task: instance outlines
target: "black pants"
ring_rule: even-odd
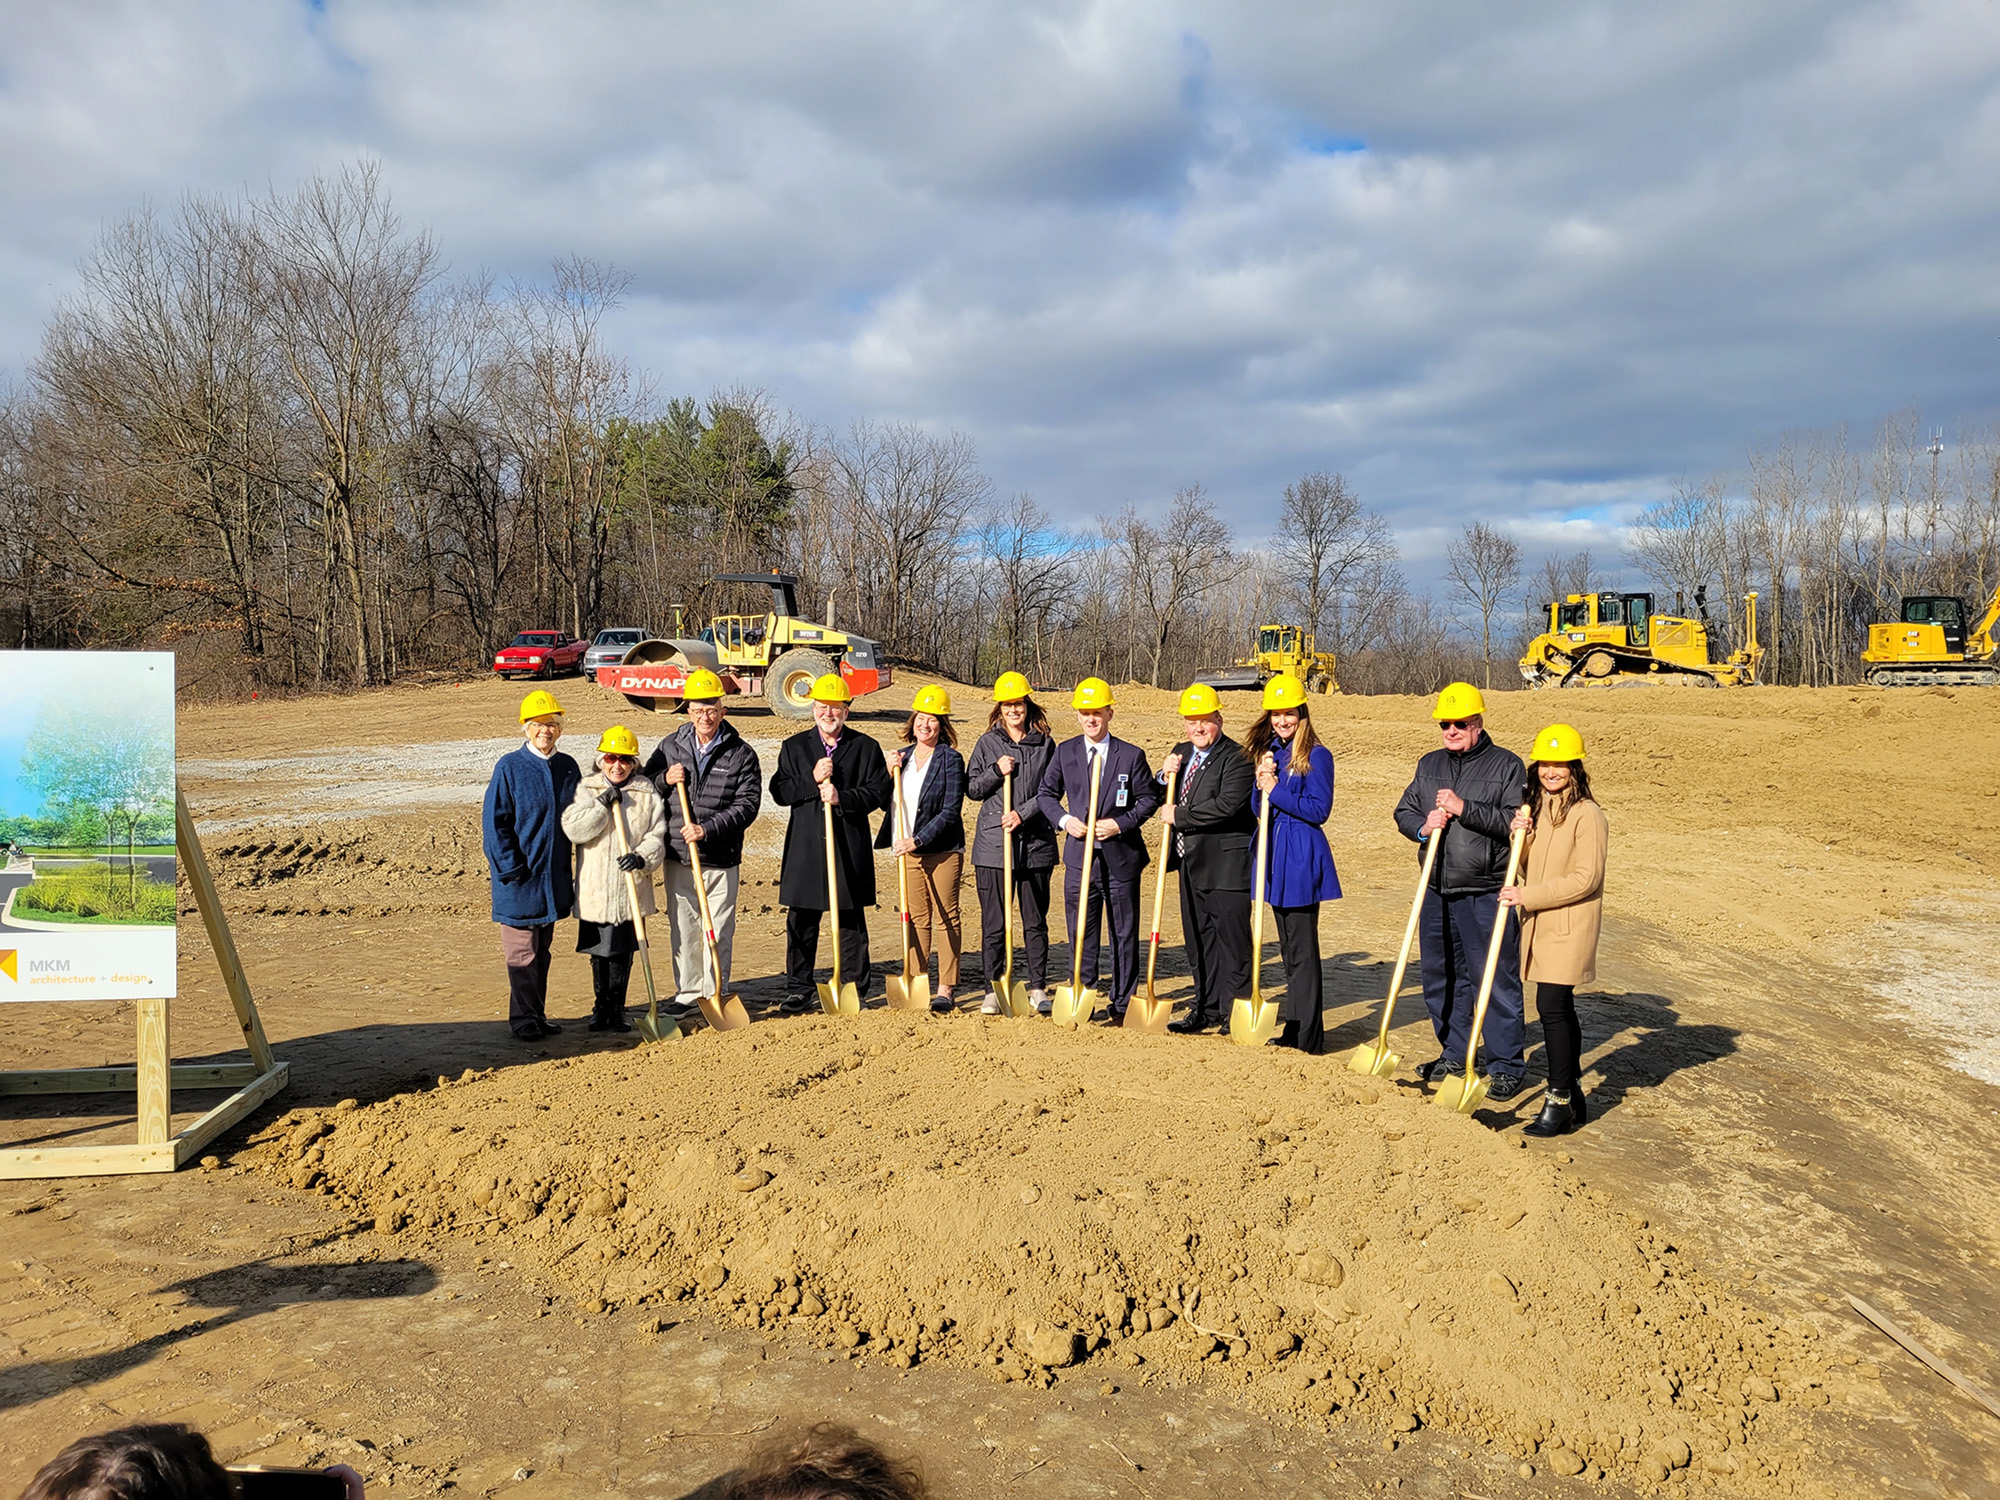
[[[1014,869],[1014,898],[1020,904],[1026,962],[1016,971],[1033,991],[1047,989],[1048,928],[1047,913],[1050,891],[1050,870]],[[1004,885],[1005,868],[974,866],[975,880],[980,906],[984,976],[989,986],[996,983],[1004,964],[1008,905]]]
[[[1550,1092],[1573,1095],[1580,1076],[1581,1031],[1574,1004],[1574,985],[1536,982],[1536,1000],[1544,1035]]]
[[[1324,1052],[1322,965],[1319,932],[1320,903],[1299,907],[1273,907],[1286,974],[1286,991],[1279,1011],[1285,1025],[1278,1042],[1316,1056]]]
[[[1250,986],[1250,903],[1248,891],[1198,889],[1184,878],[1180,882],[1180,905],[1185,951],[1196,985],[1189,1018],[1207,1026],[1227,1022],[1234,999],[1248,994]]]
[[[549,972],[554,923],[528,927],[502,926],[503,947],[509,981],[509,1024],[517,1036],[537,1037],[546,1018],[547,977]]]
[[[622,1017],[633,963],[633,955],[623,954],[614,957],[590,956],[594,1001],[594,1018],[601,1020],[615,1020]]]
[[[1079,935],[1076,920],[1081,884],[1081,866],[1065,866],[1066,921],[1072,944],[1082,941],[1082,982],[1108,996],[1113,1015],[1121,1015],[1137,983],[1139,966],[1138,904],[1139,882],[1113,879],[1103,863],[1096,862],[1091,873],[1091,890],[1085,930]],[[1100,987],[1100,935],[1107,910],[1111,953],[1111,983]]]
[[[816,999],[815,970],[824,910],[791,906],[786,915],[786,984],[788,999],[807,1000]],[[857,993],[866,996],[871,975],[868,953],[868,937],[863,910],[841,907],[839,914],[839,951],[841,980],[856,984]]]

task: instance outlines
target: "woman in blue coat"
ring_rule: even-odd
[[[1277,674],[1265,684],[1262,716],[1247,735],[1245,750],[1257,768],[1252,812],[1260,815],[1266,796],[1271,802],[1267,875],[1264,897],[1274,910],[1288,983],[1280,1012],[1284,1029],[1272,1042],[1316,1055],[1324,1052],[1321,957],[1318,928],[1320,902],[1338,899],[1342,893],[1323,827],[1331,812],[1334,792],[1334,762],[1330,751],[1318,743],[1312,727],[1303,684],[1288,674]]]

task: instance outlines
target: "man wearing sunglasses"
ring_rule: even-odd
[[[1512,818],[1525,797],[1526,769],[1520,758],[1496,745],[1483,731],[1484,696],[1470,683],[1454,682],[1441,691],[1433,713],[1443,744],[1423,756],[1393,815],[1399,831],[1420,845],[1428,837],[1442,837],[1420,920],[1421,975],[1425,997],[1442,1055],[1417,1071],[1428,1082],[1464,1070],[1468,1051],[1480,1043],[1470,1034],[1478,989],[1494,924],[1504,916],[1497,897],[1506,877]],[[1485,1024],[1489,1099],[1506,1100],[1521,1091],[1524,1068],[1525,1023],[1516,924],[1507,921]]]

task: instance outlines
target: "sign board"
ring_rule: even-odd
[[[170,652],[0,652],[0,1003],[46,1000],[113,1000],[163,998],[176,995],[175,660]]]

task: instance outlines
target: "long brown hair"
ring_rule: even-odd
[[[1045,735],[1051,732],[1050,723],[1045,712],[1032,697],[1022,697],[1019,701],[1026,705],[1027,714],[1024,724],[1024,733],[1038,732]],[[1001,715],[1004,704],[995,702],[990,712],[987,729],[1004,728]]]
[[[1313,729],[1307,707],[1301,704],[1297,710],[1299,722],[1292,739],[1288,770],[1291,775],[1303,777],[1307,773],[1312,752],[1320,743]],[[1245,754],[1254,764],[1277,743],[1277,735],[1271,724],[1271,711],[1266,710],[1251,728],[1245,740]]]
[[[956,749],[957,745],[957,736],[949,716],[933,714],[939,725],[939,743]],[[917,713],[912,710],[902,729],[900,737],[904,743],[915,744],[914,723]]]
[[[1571,808],[1581,801],[1594,801],[1588,774],[1581,760],[1566,762],[1571,774],[1570,782],[1561,792],[1550,794],[1545,791],[1538,773],[1539,761],[1530,765],[1527,798],[1531,821],[1537,821],[1545,799],[1548,798],[1552,827],[1561,827]]]

